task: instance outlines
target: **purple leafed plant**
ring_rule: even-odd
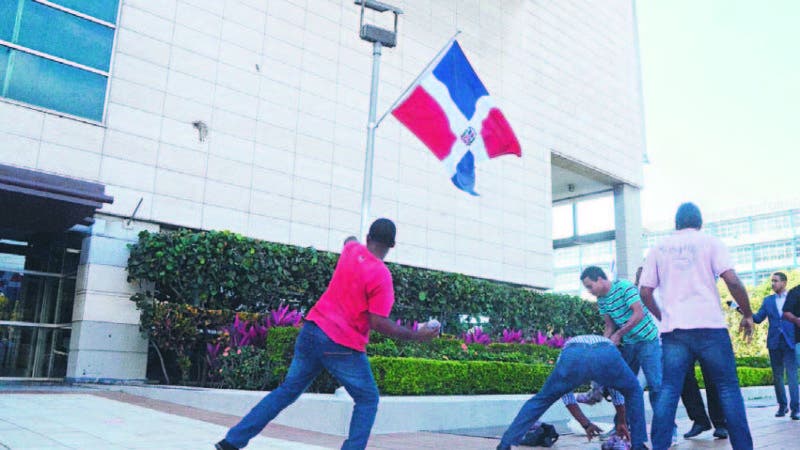
[[[217,360],[219,355],[222,348],[222,344],[220,341],[215,344],[207,343],[207,353],[206,357],[208,365],[212,369],[216,367]]]
[[[547,345],[548,339],[547,335],[543,333],[540,331],[536,331],[536,334],[531,336],[530,343],[538,345]]]
[[[475,326],[470,330],[463,334],[463,338],[466,344],[474,344],[472,343],[487,345],[491,344],[491,339],[489,335],[483,331],[480,326]]]
[[[302,319],[302,316],[300,312],[296,310],[289,310],[289,305],[281,305],[276,310],[272,310],[265,319],[265,324],[267,328],[272,327],[286,327],[290,326],[294,327],[298,327]]]
[[[501,340],[502,343],[523,343],[524,341],[523,334],[521,330],[508,329],[504,329]]]
[[[268,327],[256,323],[250,324],[246,321],[241,320],[238,314],[237,314],[232,325],[223,328],[223,333],[227,332],[230,340],[230,347],[235,348],[251,345],[258,346],[262,346],[266,335]]]
[[[558,334],[554,334],[547,342],[547,346],[554,348],[563,348],[564,345],[566,340],[564,337]]]
[[[553,348],[562,348],[566,340],[564,337],[559,334],[555,334],[551,337],[548,337],[547,334],[543,333],[540,331],[536,331],[529,341],[532,344],[547,346]]]

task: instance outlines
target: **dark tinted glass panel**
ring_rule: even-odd
[[[2,0],[0,3],[0,39],[8,41],[12,41],[15,26],[16,25],[19,8],[25,0]]]
[[[3,87],[2,96],[93,120],[100,121],[102,117],[106,85],[106,77],[15,50],[11,50],[2,81]],[[4,48],[0,45],[0,55]]]
[[[48,0],[51,2],[96,18],[111,23],[116,23],[116,19],[118,7],[118,0]]]
[[[104,71],[109,69],[114,30],[110,28],[30,0],[26,0],[23,12],[19,36],[11,42],[16,44]]]

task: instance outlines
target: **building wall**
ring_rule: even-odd
[[[337,251],[344,237],[358,231],[371,64],[371,46],[357,38],[358,9],[351,1],[307,0],[122,0],[105,116],[101,124],[72,119],[7,102],[0,102],[0,157],[5,163],[104,183],[116,201],[102,213],[128,217],[141,199],[138,220],[207,229],[228,229],[258,238]],[[524,158],[504,157],[478,167],[478,199],[454,189],[431,153],[390,116],[377,131],[372,213],[398,221],[398,247],[389,257],[394,261],[544,287],[553,286],[551,227],[550,156],[552,151],[634,185],[641,185],[642,117],[631,1],[479,1],[409,0],[395,3],[404,9],[397,48],[383,50],[379,110],[383,112],[458,28],[464,31],[459,39],[476,70],[518,134]],[[208,124],[208,137],[201,141],[193,121]]]

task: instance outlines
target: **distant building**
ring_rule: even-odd
[[[704,231],[722,239],[729,249],[738,275],[746,285],[754,286],[769,278],[772,272],[797,268],[800,254],[800,205],[766,205],[708,216],[703,227]],[[554,250],[555,282],[554,291],[582,295],[584,291],[579,279],[582,268],[591,265],[596,265],[610,272],[615,258],[616,241],[612,240],[562,247]],[[652,231],[645,229],[643,235],[643,258],[652,246],[675,229],[673,225],[665,224]]]

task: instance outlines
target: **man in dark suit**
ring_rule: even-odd
[[[784,371],[787,372],[788,387],[790,399],[791,419],[800,421],[800,410],[798,410],[798,369],[795,348],[795,331],[793,322],[783,318],[783,311],[787,298],[786,286],[788,277],[782,272],[775,272],[771,278],[772,288],[775,294],[765,297],[759,311],[752,317],[757,325],[767,319],[769,324],[767,343],[773,375],[776,397],[779,407],[775,417],[784,417],[787,412],[787,400],[784,385]]]

